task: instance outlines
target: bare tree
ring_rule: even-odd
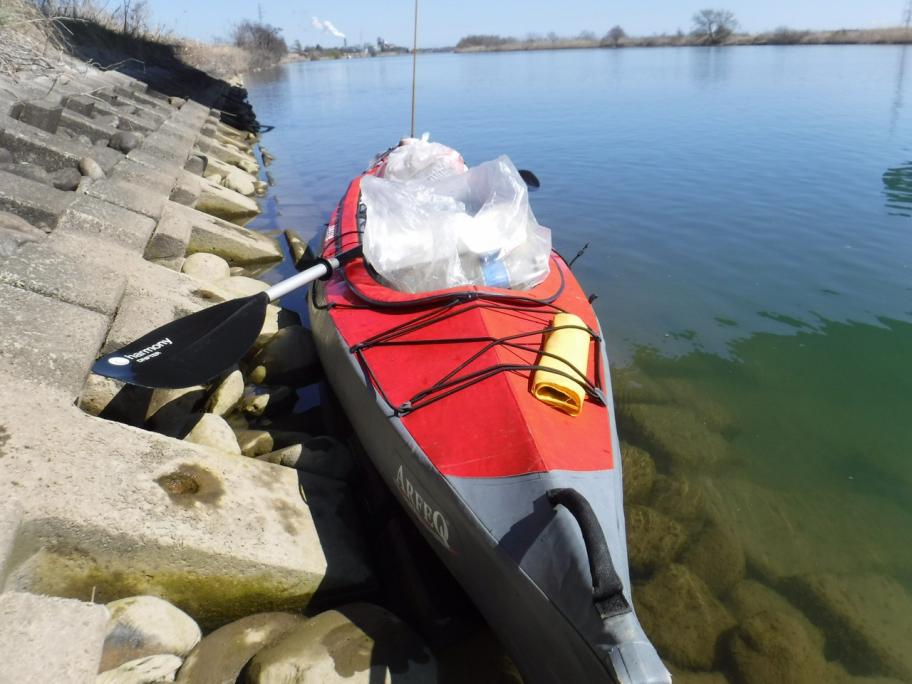
[[[603,38],[603,43],[612,45],[613,47],[617,47],[620,41],[626,37],[626,33],[620,25],[616,25],[611,28]]]
[[[277,63],[288,51],[286,42],[281,35],[281,29],[270,25],[248,20],[244,20],[234,27],[232,34],[233,41],[236,46],[246,50],[252,55],[254,66],[261,67]]]
[[[717,44],[723,41],[737,29],[738,25],[733,13],[728,10],[703,9],[693,15],[693,36],[702,37],[707,44]]]
[[[595,41],[597,38],[596,34],[590,30],[583,30],[578,34],[577,39],[584,41]]]

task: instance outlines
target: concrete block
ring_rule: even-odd
[[[64,107],[80,114],[85,117],[92,117],[95,109],[96,99],[83,95],[71,95],[63,99],[63,103]]]
[[[92,251],[98,243],[84,238],[59,240],[52,234],[44,241],[23,245],[15,255],[0,262],[0,282],[113,317],[124,291],[127,278],[112,270],[86,261],[86,252]]]
[[[243,164],[256,163],[255,159],[252,155],[243,153],[239,151],[214,142],[207,138],[201,136],[197,141],[197,145],[201,152],[208,156],[217,158],[229,164],[244,168]]]
[[[17,161],[24,161],[37,164],[47,170],[52,171],[67,167],[73,167],[87,154],[87,148],[83,144],[57,136],[24,124],[9,117],[0,116],[0,146],[9,149],[15,156]],[[116,151],[108,148],[92,148],[92,156],[107,173],[123,156]]]
[[[192,231],[192,224],[171,208],[174,203],[170,202],[165,205],[158,224],[145,250],[145,258],[152,260],[172,260],[184,257],[187,249]]]
[[[75,133],[85,135],[92,140],[93,143],[99,140],[108,139],[116,132],[116,128],[112,126],[104,124],[103,120],[87,117],[77,112],[68,110],[64,110],[61,117],[61,124]]]
[[[20,684],[41,684],[47,682],[65,682],[69,684],[93,684],[97,675],[109,616],[105,606],[69,599],[12,592],[0,595],[0,622],[3,626],[3,637],[0,641],[0,661],[2,669],[2,681]]]
[[[145,247],[156,226],[155,220],[151,218],[93,197],[83,195],[72,202],[57,223],[57,233],[68,232],[93,236],[140,253]]]
[[[166,599],[195,618],[205,630],[249,614],[273,610],[302,610],[310,604],[362,593],[373,584],[347,488],[339,482],[244,458],[221,454],[202,447],[86,415],[57,393],[0,378],[0,414],[11,429],[0,466],[0,500],[14,495],[23,502],[25,516],[6,588],[82,598],[105,602],[132,595],[151,594]]]
[[[255,200],[231,189],[191,175],[196,180],[200,183],[200,195],[193,207],[198,210],[239,225],[243,225],[252,218],[261,212]]]
[[[13,117],[24,123],[50,133],[55,133],[61,121],[62,107],[58,100],[46,100],[40,101],[31,101],[16,103],[11,113]]]
[[[172,203],[180,204],[186,206],[194,206],[199,199],[202,188],[201,179],[193,174],[185,171],[178,175],[169,198]]]
[[[170,192],[178,173],[178,169],[169,170],[154,168],[139,163],[133,159],[125,158],[116,165],[110,175],[112,180],[141,186],[145,190],[162,196],[166,196]]]
[[[171,203],[170,207],[192,225],[191,237],[187,249],[187,255],[198,252],[208,252],[223,257],[231,266],[249,266],[270,264],[281,260],[282,254],[276,241],[260,233],[240,227],[236,225],[185,207]]]
[[[22,515],[21,505],[15,500],[4,502],[0,509],[0,587],[5,580],[14,544],[18,536]],[[0,445],[0,454],[2,454],[2,445]],[[6,435],[6,430],[1,434]]]
[[[138,186],[129,181],[124,182],[106,178],[92,183],[86,190],[86,195],[97,198],[134,212],[139,213],[157,220],[160,216],[165,199],[161,195],[142,186]]]
[[[0,365],[4,372],[21,379],[52,386],[76,398],[107,332],[108,318],[101,314],[7,285],[0,284]]]
[[[59,217],[78,197],[72,192],[60,191],[45,184],[4,171],[0,171],[0,210],[14,213],[34,225],[50,231],[57,222]]]

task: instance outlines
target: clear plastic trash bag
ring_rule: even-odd
[[[405,182],[366,175],[361,182],[362,200],[367,210],[363,241],[365,258],[389,287],[405,292],[416,293],[468,285],[476,285],[523,290],[540,283],[548,275],[551,246],[550,230],[538,224],[529,204],[527,187],[508,157],[503,156],[461,172],[423,178],[420,173]]]

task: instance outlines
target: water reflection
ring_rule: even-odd
[[[912,161],[887,170],[883,175],[884,193],[886,197],[886,205],[891,215],[895,215],[908,217],[912,216]]]
[[[908,44],[903,44],[899,51],[899,58],[897,70],[896,83],[893,101],[891,109],[890,130],[891,135],[894,132],[899,115],[903,105],[904,83],[904,75],[905,69],[906,55]]]
[[[903,416],[912,390],[912,371],[905,360],[912,345],[912,323],[882,318],[877,325],[822,320],[814,330],[800,325],[792,335],[757,333],[734,341],[729,358],[699,351],[672,358],[640,346],[631,365],[612,370],[619,429],[624,443],[629,545],[640,614],[664,658],[687,670],[720,670],[733,681],[776,681],[774,664],[800,654],[805,665],[790,673],[789,682],[853,682],[845,672],[910,680],[912,659],[897,633],[912,634],[912,508],[910,504],[912,428]],[[655,609],[662,603],[700,608],[699,625],[691,625],[685,613]],[[715,644],[715,649],[701,650],[697,639]],[[790,645],[774,635],[789,635]]]
[[[729,64],[730,51],[719,47],[699,47],[690,49],[691,78],[696,84],[705,86],[718,84],[728,79],[730,63]]]

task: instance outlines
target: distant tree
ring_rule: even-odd
[[[292,51],[296,53],[296,54],[300,54],[304,51],[303,50],[301,43],[299,39],[296,39],[293,44],[292,49]]]
[[[542,34],[533,33],[529,33],[526,37],[524,42],[532,44],[532,43],[536,43],[544,41]]]
[[[551,31],[546,36],[548,41],[554,43],[558,41],[560,39],[557,33],[553,31]]]
[[[611,45],[616,48],[621,40],[626,37],[626,33],[620,25],[616,25],[611,28],[603,38],[604,43]]]
[[[232,34],[232,38],[235,45],[251,53],[254,60],[254,66],[261,67],[277,63],[288,51],[287,45],[281,34],[281,29],[263,23],[244,20],[234,27]]]
[[[733,13],[727,10],[704,9],[693,15],[693,35],[702,38],[704,42],[711,45],[720,43],[733,33],[737,29],[738,25]]]
[[[577,37],[579,40],[588,41],[595,41],[597,38],[596,34],[590,30],[584,30],[579,33]]]
[[[504,37],[497,35],[477,34],[464,37],[457,43],[457,49],[476,47],[490,48],[497,47],[516,41],[514,38]]]

